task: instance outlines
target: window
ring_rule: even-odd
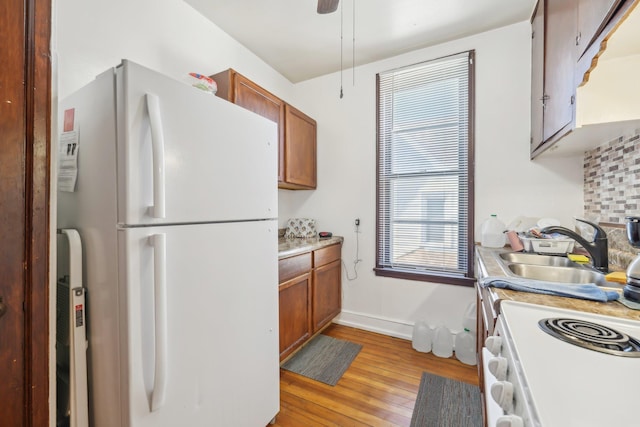
[[[457,284],[471,284],[473,275],[473,114],[473,50],[459,54],[377,74],[378,163],[377,168],[377,253],[376,274],[380,275]]]

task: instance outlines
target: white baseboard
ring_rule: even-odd
[[[413,323],[409,323],[404,321],[377,316],[345,310],[342,311],[332,322],[342,325],[348,326],[403,339],[412,340]]]

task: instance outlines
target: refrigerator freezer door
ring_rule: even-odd
[[[210,94],[126,60],[116,69],[117,141],[118,170],[124,172],[118,176],[118,223],[127,225],[184,223],[246,220],[277,217],[277,129],[275,123]]]
[[[254,427],[267,424],[279,410],[279,385],[277,291],[277,220],[239,223],[189,225],[127,228],[117,232],[123,267],[120,292],[126,294],[128,310],[121,325],[121,334],[127,337],[126,362],[122,368],[123,405],[129,407],[128,427],[218,426]]]

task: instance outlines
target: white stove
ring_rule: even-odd
[[[503,300],[495,335],[488,339],[483,350],[488,426],[512,427],[581,427],[640,426],[640,417],[637,412],[640,381],[640,357],[630,356],[636,351],[635,344],[620,343],[628,338],[640,340],[640,322],[631,320],[569,310]],[[579,335],[596,335],[596,347],[611,348],[614,354],[604,353],[589,343],[586,348],[573,343],[577,338],[559,339],[556,333],[543,330],[546,324],[556,324]],[[616,341],[615,345],[607,344],[608,339]]]

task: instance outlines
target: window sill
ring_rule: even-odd
[[[391,277],[400,279],[420,281],[453,285],[456,285],[472,287],[477,280],[474,278],[445,275],[440,275],[431,273],[421,273],[413,271],[384,268],[374,268],[375,275],[378,276]]]

